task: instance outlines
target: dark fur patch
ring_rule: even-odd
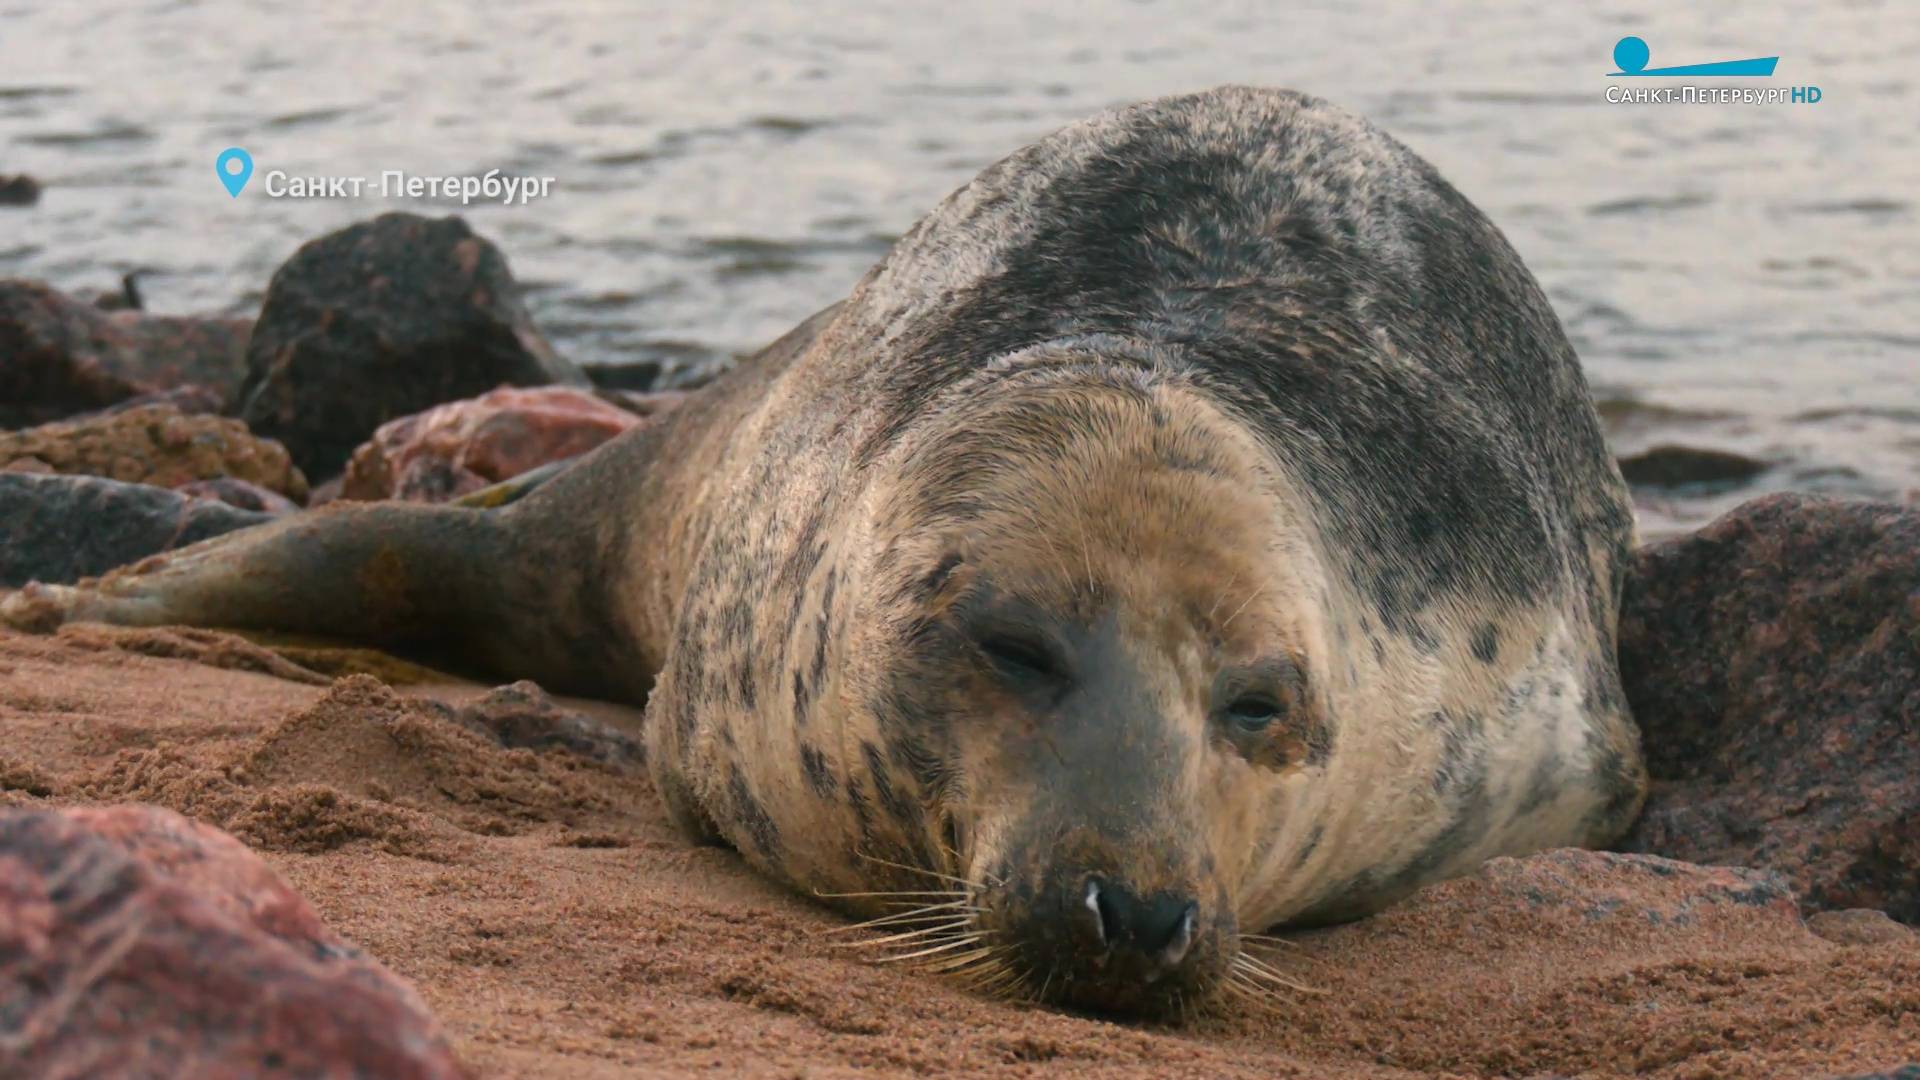
[[[1317,850],[1324,836],[1325,828],[1323,824],[1316,823],[1310,831],[1305,842],[1297,856],[1294,864],[1296,869],[1304,865]]]
[[[757,853],[770,860],[777,860],[780,847],[780,837],[777,825],[752,794],[744,774],[737,763],[729,771],[728,788],[734,814],[746,832]]]
[[[918,803],[896,787],[890,777],[887,761],[881,752],[873,743],[862,741],[862,753],[880,805],[896,822],[907,828],[910,835],[917,835],[923,822],[923,811]]]
[[[1492,622],[1484,622],[1475,631],[1472,638],[1471,649],[1476,659],[1486,664],[1493,664],[1497,658],[1499,645],[1499,630]]]
[[[833,799],[838,793],[839,789],[829,763],[824,754],[814,746],[802,743],[800,750],[803,773],[810,789],[818,796],[824,799]]]
[[[1445,733],[1440,760],[1432,779],[1433,788],[1436,793],[1446,797],[1486,783],[1481,760],[1484,750],[1481,740],[1484,723],[1479,713],[1472,711],[1458,718],[1448,711],[1443,710],[1433,715],[1430,722],[1435,726],[1445,728]]]
[[[1556,751],[1537,760],[1527,780],[1518,811],[1522,815],[1534,812],[1547,805],[1565,789],[1561,774],[1565,764],[1564,759]]]

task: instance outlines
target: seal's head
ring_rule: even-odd
[[[874,557],[856,615],[849,707],[878,743],[864,762],[880,792],[918,791],[916,811],[864,831],[903,861],[931,862],[957,883],[946,931],[907,941],[930,949],[950,940],[952,964],[991,973],[1006,990],[1073,1006],[1158,1014],[1202,998],[1233,978],[1240,926],[1267,906],[1260,882],[1278,846],[1296,846],[1308,827],[1283,812],[1328,758],[1334,737],[1315,674],[1320,637],[1312,544],[1278,495],[1270,459],[1244,426],[1178,376],[1057,348],[1025,352],[990,372],[994,392],[957,394],[923,433],[905,438],[873,505]]]

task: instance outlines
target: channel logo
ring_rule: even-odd
[[[1777,56],[1652,68],[1646,67],[1651,58],[1651,49],[1644,40],[1636,36],[1620,38],[1613,48],[1612,57],[1619,69],[1609,73],[1609,77],[1680,77],[1725,76],[1771,77],[1779,60]]]
[[[1824,97],[1819,86],[1791,86],[1703,84],[1690,81],[1678,84],[1645,83],[1635,84],[1608,82],[1604,97],[1609,104],[1694,104],[1785,105],[1818,104]],[[1641,37],[1628,36],[1617,39],[1611,54],[1618,69],[1607,74],[1608,79],[1633,79],[1772,78],[1780,57],[1771,56],[1656,67],[1650,67],[1651,49]]]

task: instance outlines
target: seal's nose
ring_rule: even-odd
[[[1084,886],[1083,901],[1089,924],[1100,943],[1113,951],[1138,955],[1162,972],[1178,966],[1193,942],[1198,905],[1193,899],[1175,894],[1160,893],[1144,901],[1122,885],[1091,877]]]

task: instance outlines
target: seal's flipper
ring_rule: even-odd
[[[617,688],[582,684],[571,661],[574,644],[555,638],[553,620],[535,617],[556,586],[550,566],[529,566],[517,557],[513,530],[500,512],[460,507],[389,503],[339,503],[166,553],[71,586],[34,584],[0,601],[0,623],[43,633],[67,622],[99,622],[135,626],[180,624],[240,630],[270,630],[317,635],[410,653],[464,657],[496,675],[536,678],[554,689],[607,693]]]
[[[496,527],[483,512],[430,506],[343,503],[213,539],[127,566],[71,586],[30,585],[0,606],[0,618],[22,628],[44,630],[72,620],[139,626],[178,624],[239,629],[271,629],[344,638],[385,645],[440,637],[447,618],[460,612],[477,581],[470,568],[490,563],[502,544]]]

